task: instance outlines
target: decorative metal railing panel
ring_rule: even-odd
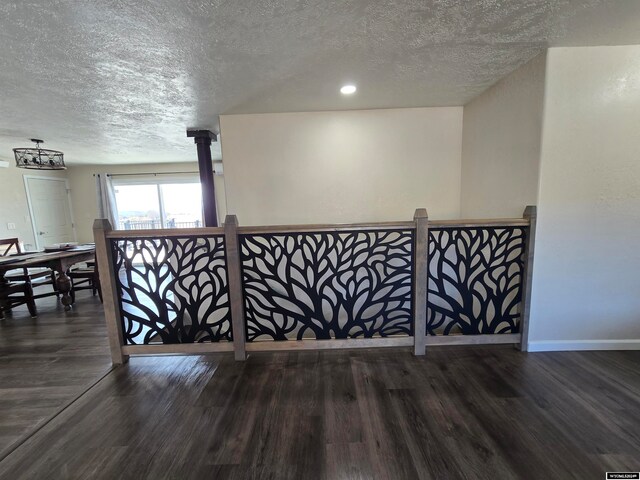
[[[338,232],[251,234],[240,235],[240,257],[242,269],[246,324],[248,341],[260,340],[369,338],[412,334],[412,308],[413,230],[344,231]]]
[[[522,290],[522,280],[527,228],[501,226],[497,227],[466,227],[446,228],[430,227],[429,232],[429,249],[427,335],[519,333]]]
[[[232,339],[225,246],[224,235],[204,235],[183,237],[111,239],[115,277],[125,344],[165,344],[228,341]]]

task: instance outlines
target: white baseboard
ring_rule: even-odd
[[[570,340],[536,341],[529,342],[528,347],[528,352],[561,351],[596,350],[640,350],[640,339],[628,339],[624,340]]]

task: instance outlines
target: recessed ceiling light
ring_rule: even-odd
[[[350,95],[356,92],[357,89],[355,85],[345,85],[341,87],[340,92],[345,95]]]

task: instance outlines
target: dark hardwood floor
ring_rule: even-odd
[[[0,463],[0,479],[80,478],[174,479],[459,479],[604,479],[604,471],[640,470],[640,352],[590,352],[524,354],[507,347],[432,347],[425,358],[414,357],[407,349],[256,354],[243,363],[234,361],[231,354],[193,357],[133,357],[127,366],[116,368]]]
[[[87,292],[80,292],[73,311],[65,315],[62,305],[53,297],[37,300],[39,315],[37,319],[31,319],[25,306],[15,308],[12,315],[0,321],[0,459],[26,436],[35,430],[72,401],[94,382],[111,369],[111,364],[101,303]]]

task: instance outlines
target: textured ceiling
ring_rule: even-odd
[[[0,1],[0,159],[10,159],[12,147],[25,145],[32,136],[46,139],[46,147],[64,150],[69,163],[128,163],[195,160],[195,147],[185,135],[186,127],[217,127],[218,114],[373,108],[462,105],[549,45],[596,45],[640,43],[640,0],[421,0],[386,2],[359,0],[296,1],[292,0],[221,1],[167,0],[32,0]],[[358,83],[358,94],[342,98],[337,88],[347,81]]]

